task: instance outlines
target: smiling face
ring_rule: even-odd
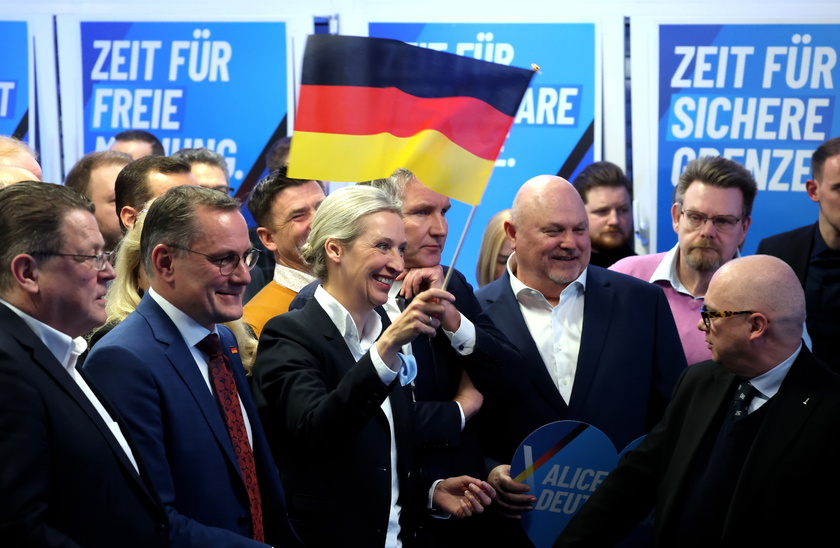
[[[517,278],[528,286],[540,291],[549,299],[556,298],[567,285],[579,277],[589,264],[591,249],[587,216],[582,200],[573,186],[559,177],[542,176],[529,180],[521,189],[514,203],[514,214],[511,222],[506,223],[505,227],[515,252],[518,266]]]
[[[305,272],[309,270],[301,256],[300,251],[309,234],[313,217],[316,211],[325,198],[324,191],[317,181],[312,180],[300,185],[290,186],[277,193],[271,201],[271,227],[258,227],[258,233],[266,248],[274,253],[276,262],[287,267]]]
[[[735,257],[739,247],[744,242],[751,218],[743,218],[744,214],[743,210],[744,202],[741,190],[737,188],[720,188],[696,181],[687,188],[682,206],[676,202],[672,207],[672,218],[674,230],[678,235],[680,258],[689,268],[702,272],[714,272],[723,264]],[[697,229],[688,227],[684,217],[680,212],[681,210],[701,213],[709,217],[722,216],[730,216],[741,219],[731,233],[722,233],[716,230],[710,219]]]
[[[78,337],[105,323],[105,295],[107,291],[107,283],[116,276],[110,263],[100,272],[93,268],[93,260],[62,256],[52,256],[39,259],[39,290],[43,298],[44,306],[40,320],[61,332],[73,337]],[[58,252],[66,254],[91,255],[101,253],[104,243],[94,215],[85,210],[73,210],[66,214],[62,224],[62,245]]]
[[[448,223],[446,215],[451,206],[450,199],[446,196],[433,191],[424,186],[418,179],[413,178],[406,184],[403,194],[403,202],[402,209],[407,245],[405,256],[405,262],[406,268],[430,267],[439,265],[441,261],[441,255],[448,233]]]
[[[401,273],[404,267],[403,257],[406,246],[405,230],[400,216],[392,212],[382,212],[369,214],[364,220],[364,227],[356,239],[346,247],[331,239],[326,244],[328,257],[327,268],[329,273],[323,287],[333,296],[355,317],[360,316],[387,301],[389,291],[397,275]]]
[[[607,250],[622,247],[628,243],[632,235],[632,215],[630,195],[626,188],[622,187],[599,186],[591,188],[587,193],[587,202],[585,206],[589,221],[589,227],[593,250]]]
[[[215,324],[234,320],[243,316],[242,295],[251,278],[248,269],[242,260],[230,275],[221,274],[218,264],[201,255],[186,252],[182,255],[175,254],[176,251],[162,244],[154,250],[167,249],[166,253],[171,254],[171,269],[162,276],[159,271],[152,281],[152,287],[171,303],[207,329],[212,330]],[[195,213],[198,237],[186,246],[196,252],[219,258],[233,254],[241,257],[251,248],[246,221],[238,211],[221,211],[199,206]]]

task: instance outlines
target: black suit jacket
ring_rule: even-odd
[[[818,223],[802,227],[762,239],[757,246],[756,254],[763,254],[770,255],[780,258],[790,266],[804,288],[807,277],[807,271],[813,246],[815,232],[818,228]]]
[[[483,438],[490,456],[500,462],[508,463],[517,447],[531,432],[548,423],[560,420],[578,420],[592,425],[603,431],[620,451],[632,441],[647,433],[661,418],[677,379],[687,365],[667,298],[658,286],[598,267],[589,266],[585,296],[583,325],[576,373],[570,401],[567,405],[554,384],[529,331],[510,285],[509,273],[480,289],[477,296],[486,313],[518,349],[522,357],[520,366],[530,383],[527,397],[516,405],[487,409],[489,426]]]
[[[411,437],[413,419],[409,391],[396,380],[388,386],[381,382],[368,352],[357,362],[330,318],[314,298],[302,308],[276,317],[268,322],[262,332],[253,372],[254,393],[276,458],[287,495],[291,520],[306,546],[384,546],[391,503],[390,427],[381,406],[387,397],[391,402],[397,448],[402,514],[400,519],[403,542],[411,546],[414,529],[414,510],[417,506],[413,489]]]
[[[5,305],[0,304],[0,464],[0,546],[94,547],[111,548],[115,546],[145,548],[167,545],[167,518],[163,506],[148,482],[142,460],[121,417],[90,381],[91,388],[127,437],[143,477],[139,476],[107,425],[74,380],[24,321]]]
[[[776,395],[767,404],[767,412],[737,480],[720,541],[716,546],[821,546],[836,536],[836,520],[840,510],[840,500],[827,494],[837,492],[840,482],[837,463],[840,458],[840,377],[814,358],[804,345]],[[674,546],[675,527],[680,519],[680,502],[697,454],[705,438],[717,424],[716,417],[731,403],[737,379],[716,362],[708,361],[691,366],[682,376],[664,418],[637,448],[626,456],[570,522],[556,546],[612,546],[655,506],[656,510],[654,546]]]

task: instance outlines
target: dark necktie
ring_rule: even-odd
[[[260,542],[264,541],[263,521],[261,499],[253,455],[249,441],[237,389],[228,358],[222,350],[221,343],[218,335],[210,334],[197,344],[197,348],[209,356],[209,368],[211,381],[237,458],[237,462],[249,496],[253,533],[253,539]]]
[[[734,400],[734,414],[735,420],[745,417],[748,413],[748,408],[752,399],[757,395],[758,391],[752,384],[745,380],[739,383]]]

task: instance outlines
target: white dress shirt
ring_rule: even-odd
[[[510,283],[526,324],[552,379],[567,405],[571,397],[578,360],[583,322],[584,300],[588,269],[586,269],[561,292],[558,305],[553,307],[542,293],[522,283],[513,273],[510,266],[515,254],[514,252],[508,260],[508,271],[510,275]]]
[[[360,360],[369,350],[375,370],[384,384],[389,385],[399,376],[401,386],[405,386],[413,381],[417,371],[416,363],[413,357],[398,354],[401,364],[399,371],[394,371],[385,364],[378,353],[375,344],[382,330],[382,322],[378,314],[372,310],[365,316],[361,335],[349,312],[319,284],[313,296],[327,314],[343,338],[356,361]],[[399,482],[394,420],[390,399],[386,398],[381,405],[388,422],[390,432],[391,500],[385,547],[402,547],[399,537],[400,529],[399,519],[402,506],[398,503],[399,495]]]

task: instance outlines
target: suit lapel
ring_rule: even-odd
[[[518,349],[523,361],[523,365],[526,369],[536,390],[542,395],[544,400],[562,416],[566,416],[568,409],[566,404],[556,387],[539,352],[522,315],[519,305],[510,286],[510,274],[506,272],[501,278],[491,284],[493,291],[484,294],[487,303],[484,309],[487,315],[491,318],[498,328],[504,332],[510,342]]]
[[[150,497],[154,499],[116,438],[99,413],[79,386],[51,352],[35,334],[23,320],[5,306],[0,305],[0,321],[5,325],[7,330],[18,342],[22,348],[30,352],[32,361],[46,373],[82,410],[97,429],[121,464]],[[88,382],[91,389],[115,421],[119,416],[109,406],[107,401],[96,389],[94,385]],[[125,435],[127,431],[123,424],[119,422],[121,429]],[[77,369],[76,374],[82,374]]]
[[[734,492],[724,531],[736,521],[741,511],[749,506],[755,493],[761,492],[762,485],[767,479],[776,463],[790,448],[795,443],[796,437],[811,414],[821,404],[820,376],[814,374],[813,357],[803,344],[802,350],[792,366],[778,392],[773,398],[764,422],[746,459],[741,476]]]
[[[145,317],[151,327],[157,341],[165,346],[164,355],[182,380],[195,401],[209,427],[234,467],[238,470],[238,463],[221,413],[215,398],[202,375],[190,350],[187,346],[176,326],[153,299],[147,295],[142,300],[136,311]]]
[[[614,290],[609,282],[604,281],[598,270],[596,266],[587,270],[587,288],[585,292],[583,321],[579,351],[574,380],[573,389],[569,406],[571,415],[576,416],[586,403],[584,396],[592,393],[591,387],[599,367],[601,355],[604,348],[608,343],[607,336],[612,318],[611,312],[613,308]]]

